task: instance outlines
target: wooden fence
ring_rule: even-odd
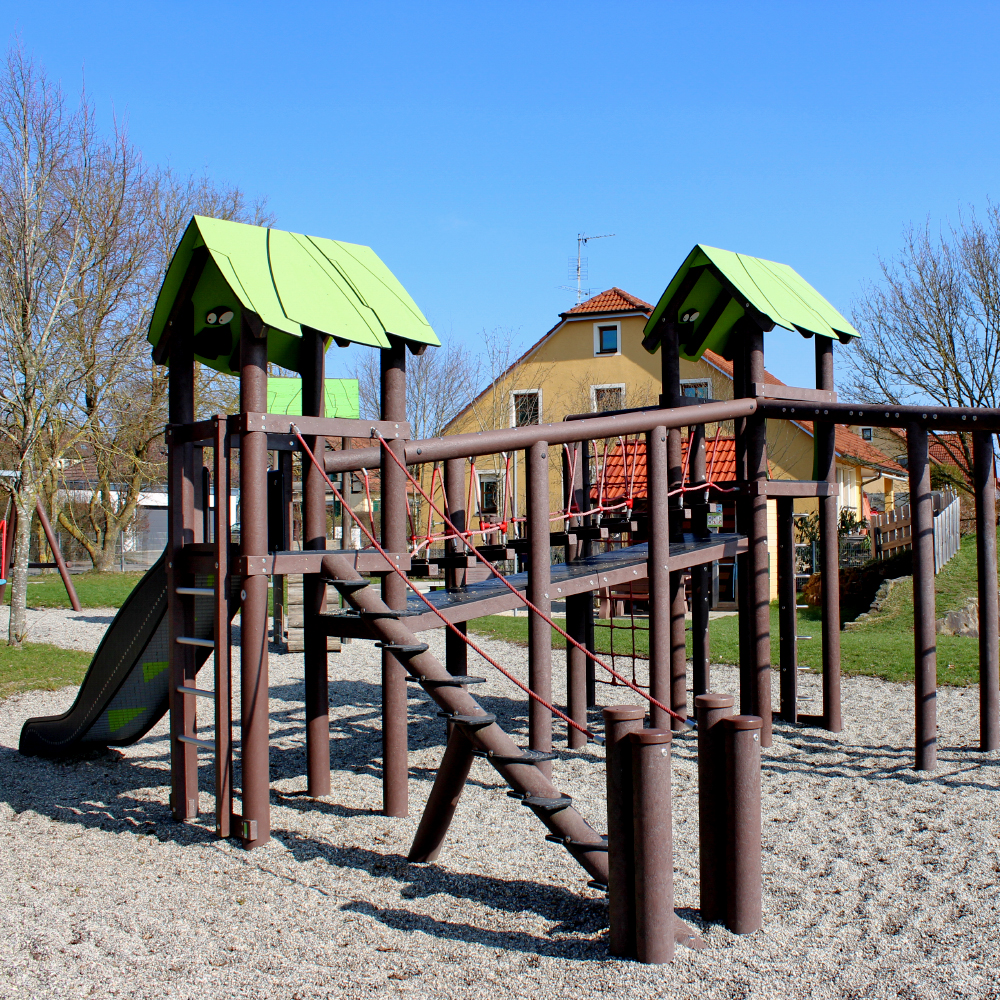
[[[934,513],[934,542],[935,574],[939,572],[959,550],[961,533],[961,514],[959,497],[949,491],[933,493]],[[910,505],[906,504],[888,512],[872,514],[870,519],[873,555],[877,559],[885,559],[912,547]]]

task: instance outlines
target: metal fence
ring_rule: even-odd
[[[950,491],[932,493],[934,509],[934,544],[935,574],[939,572],[959,550],[961,535],[961,507],[959,497]],[[877,514],[873,513],[870,520],[874,558],[885,559],[912,548],[912,526],[910,504],[905,504],[885,513]]]

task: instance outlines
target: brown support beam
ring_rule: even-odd
[[[838,500],[837,495],[819,498],[819,513],[821,573],[821,606],[823,718],[825,728],[832,732],[841,732],[840,630]],[[825,480],[832,485],[836,485],[835,448],[836,426],[833,422],[816,420],[814,424],[814,445],[816,461],[815,480]],[[815,336],[816,389],[832,391],[834,386],[833,342],[830,338]]]
[[[430,794],[407,858],[411,862],[429,862],[435,860],[439,855],[469,774],[474,757],[472,744],[458,726],[451,725],[447,745]]]
[[[581,485],[581,511],[588,511],[592,509],[591,490],[590,441],[585,437],[580,443]],[[584,644],[590,653],[596,653],[594,631],[594,591],[588,591],[581,599],[579,611],[582,616],[585,636]],[[585,665],[586,707],[596,707],[596,664],[587,656]],[[593,541],[586,537],[582,542],[581,553],[585,559],[593,555]],[[585,514],[582,519],[584,526],[591,526],[595,523],[593,515]]]
[[[327,638],[316,617],[326,611],[326,586],[318,572],[303,575],[305,713],[307,746],[307,792],[314,797],[330,794],[329,701]],[[325,417],[325,337],[320,331],[303,326],[299,365],[302,381],[302,412],[304,416]],[[321,471],[308,461],[302,461],[302,519],[303,529],[302,546],[304,550],[321,551],[326,549],[327,520],[326,513],[326,486]],[[305,435],[306,444],[317,455],[325,454],[326,438]]]
[[[408,751],[406,669],[392,653],[382,649],[383,811],[388,816],[403,817],[408,816]],[[405,472],[387,455],[382,453],[380,463],[381,485],[381,543],[386,550],[398,553],[407,552],[407,501]],[[381,395],[381,418],[387,421],[406,421],[406,346],[403,340],[393,337],[389,348],[380,351]],[[388,607],[397,611],[406,607],[407,585],[396,573],[387,573],[382,579],[382,597]],[[387,446],[402,460],[404,453],[402,440],[394,440]]]
[[[36,511],[45,536],[52,553],[72,607],[74,611],[79,613],[82,609],[65,561],[43,506],[41,499],[36,502]]]
[[[588,658],[583,650],[567,640],[566,647],[566,711],[568,716],[583,727],[587,725],[587,674]],[[567,509],[581,511],[579,515],[570,518],[568,530],[572,531],[583,524],[582,511],[586,509],[583,479],[583,442],[575,442],[569,446],[569,455],[563,458],[564,503]],[[566,632],[586,649],[587,639],[587,607],[592,607],[593,593],[587,592],[581,595],[574,595],[566,597]],[[567,746],[575,749],[585,745],[587,741],[585,734],[572,727],[567,727]],[[567,561],[582,557],[584,552],[584,541],[567,548]]]
[[[269,771],[269,699],[267,624],[267,576],[256,575],[242,577],[241,648],[241,746],[243,845],[249,849],[266,843],[270,836]],[[267,434],[262,431],[242,433],[240,444],[240,550],[242,556],[261,556],[267,552]],[[267,346],[266,329],[257,317],[244,311],[241,324],[240,345],[240,412],[265,412],[267,403]]]
[[[747,552],[738,556],[734,563],[736,571],[736,600],[739,611],[738,624],[740,667],[740,712],[752,715],[756,706],[753,662],[755,654],[750,582],[752,576],[749,537],[751,533],[747,459],[748,451],[748,418],[737,418],[734,422],[734,442],[737,488],[735,503],[736,532],[748,537]],[[733,338],[734,397],[740,398],[749,396],[746,342],[741,335]]]
[[[215,716],[216,767],[215,784],[217,837],[227,838],[231,835],[233,779],[232,736],[231,616],[229,606],[231,595],[230,539],[231,535],[229,500],[230,452],[225,415],[215,417],[214,456],[215,504],[214,542],[216,566],[213,603],[214,626]]]
[[[766,483],[768,475],[766,435],[766,419],[755,414],[747,420],[747,462],[750,512],[749,565],[752,576],[750,586],[753,638],[752,650],[754,701],[753,714],[762,719],[760,735],[761,746],[770,747],[772,739],[771,657],[770,634],[770,577]],[[764,377],[764,332],[755,324],[747,323],[747,376],[750,383],[762,382]]]
[[[549,533],[549,472],[548,445],[543,441],[532,446],[525,454],[526,484],[526,522],[528,537],[528,579],[526,596],[545,616],[551,617],[550,583],[551,573]],[[552,699],[551,654],[551,626],[539,614],[529,612],[529,688],[550,704]],[[552,717],[550,711],[532,698],[529,702],[529,748],[548,753],[552,748]],[[552,773],[551,761],[544,761],[537,765],[547,779]]]
[[[444,487],[448,517],[459,531],[467,531],[466,459],[447,459],[444,464]],[[462,637],[448,629],[445,633],[446,665],[450,673],[457,675],[467,675],[468,647]],[[450,565],[445,568],[445,584],[448,589],[458,589],[464,587],[466,582],[466,569]],[[445,546],[447,555],[454,556],[468,553],[468,547],[457,539],[448,539]],[[463,636],[467,631],[467,624],[463,622],[457,626]]]
[[[198,813],[197,747],[180,740],[181,736],[196,737],[196,697],[178,692],[181,687],[194,686],[195,672],[193,647],[177,642],[178,637],[192,635],[193,615],[189,602],[177,594],[176,587],[194,584],[190,574],[182,574],[180,568],[182,547],[194,543],[194,489],[192,464],[193,450],[191,444],[176,444],[168,438],[168,488],[169,494],[167,580],[169,631],[171,746],[171,805],[174,818],[180,821],[195,819]],[[189,301],[177,314],[170,354],[168,378],[168,419],[170,424],[191,423],[194,415],[194,363],[192,343],[193,312]]]
[[[996,492],[993,435],[988,432],[973,432],[973,445],[976,521],[979,612],[980,716],[980,748],[984,751],[1000,749],[1000,642],[998,638],[998,618],[1000,614],[998,595]]]
[[[692,614],[692,688],[694,698],[710,690],[710,679],[709,614],[711,599],[711,563],[704,563],[691,568]],[[689,426],[689,480],[692,485],[697,486],[706,483],[706,444],[704,423]],[[688,494],[686,504],[692,511],[692,531],[696,538],[710,538],[707,523],[707,492],[699,490]]]
[[[922,424],[911,422],[906,427],[910,498],[913,568],[914,655],[915,663],[915,738],[916,748],[915,770],[935,770],[937,761],[935,590],[933,522],[933,499],[931,494],[930,465],[928,454],[928,432]]]
[[[780,665],[780,716],[786,722],[797,723],[797,625],[793,499],[789,497],[778,497],[777,504],[778,558],[777,563],[779,609]]]
[[[670,534],[668,494],[667,430],[659,426],[646,434],[649,534],[649,545],[647,566],[649,595],[649,671],[650,695],[664,704],[670,704],[671,577],[668,567]],[[670,728],[672,718],[656,705],[650,705],[652,727],[657,729]]]

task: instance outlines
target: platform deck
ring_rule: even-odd
[[[647,578],[648,544],[641,544],[605,552],[572,562],[552,565],[549,598],[553,603],[572,595],[619,585]],[[494,577],[458,590],[433,590],[425,596],[450,622],[458,623],[523,607],[528,574],[523,571],[505,578],[517,591],[516,595]],[[746,536],[732,534],[716,534],[704,541],[686,535],[684,541],[670,544],[669,568],[674,571],[717,560],[731,558],[746,551]],[[326,635],[363,638],[372,635],[368,626],[355,612],[339,609],[320,616]],[[420,598],[411,593],[405,610],[398,612],[409,628],[417,632],[444,626],[440,618],[428,609]]]

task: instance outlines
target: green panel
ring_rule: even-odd
[[[693,356],[682,355],[696,361],[707,348],[725,354],[730,334],[747,309],[755,310],[775,324],[791,330],[834,338],[840,336],[858,336],[858,332],[832,305],[788,265],[778,263],[697,244],[674,275],[653,311],[645,327],[644,347],[654,352],[659,345],[657,326],[691,268],[707,264],[706,268],[678,306],[676,319],[686,311],[697,309],[700,315],[694,329],[699,348]],[[697,324],[704,322],[716,298],[725,290],[731,291],[734,298],[714,321],[710,331],[702,331]]]
[[[148,682],[157,676],[169,667],[169,661],[151,661],[143,663],[143,678],[145,682]]]
[[[388,332],[411,342],[438,346],[440,342],[412,299],[376,254],[368,247],[195,215],[187,227],[170,264],[153,311],[148,338],[154,346],[159,340],[196,248],[206,246],[210,256],[193,296],[195,347],[197,360],[221,372],[236,374],[230,360],[237,345],[242,307],[259,314],[268,329],[268,361],[298,371],[301,326],[311,326],[331,338],[376,347],[389,346]],[[222,305],[235,311],[229,331],[206,322],[206,313]]]
[[[358,381],[353,379],[326,378],[325,383],[325,416],[353,419],[359,419],[359,398]],[[268,412],[292,415],[301,415],[301,378],[270,377],[268,381]]]
[[[141,707],[133,707],[121,709],[110,709],[108,712],[108,721],[109,729],[113,732],[122,728],[126,725],[133,719],[145,711],[145,706]]]

